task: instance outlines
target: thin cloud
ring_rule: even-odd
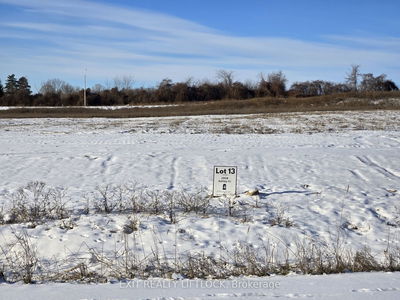
[[[233,36],[187,20],[159,13],[86,1],[52,1],[0,0],[0,3],[17,6],[24,10],[24,16],[31,17],[22,21],[9,20],[0,22],[0,37],[9,41],[0,51],[3,58],[0,64],[1,69],[10,73],[38,68],[45,79],[47,70],[49,74],[58,73],[61,78],[65,76],[71,78],[80,76],[82,68],[87,67],[89,76],[95,80],[101,80],[122,74],[133,73],[138,80],[149,81],[157,81],[168,76],[175,80],[183,80],[191,76],[202,78],[213,76],[216,70],[221,68],[235,70],[239,77],[253,76],[262,71],[267,72],[281,69],[294,77],[292,81],[309,79],[310,74],[315,74],[315,78],[336,80],[344,74],[350,64],[358,63],[367,68],[400,69],[399,39],[391,38],[371,39],[337,36],[328,36],[321,42],[315,42],[284,38]],[[25,53],[24,61],[12,53]],[[28,44],[32,51],[25,52]],[[19,39],[19,43],[13,43],[12,39]]]
[[[394,37],[367,37],[369,38],[363,37],[350,36],[332,35],[327,35],[326,38],[335,41],[341,41],[350,43],[354,45],[363,46],[371,46],[371,47],[384,49],[387,51],[400,52],[400,38]]]

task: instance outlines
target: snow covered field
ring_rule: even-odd
[[[81,108],[90,109],[99,109],[107,110],[128,109],[149,108],[161,107],[180,106],[177,104],[170,104],[168,105],[125,105],[103,106],[81,106]],[[21,109],[27,109],[25,108],[34,109],[58,109],[61,107],[53,106],[28,106],[30,107],[22,106],[0,106],[0,110]],[[79,108],[79,106],[63,106],[60,108]]]
[[[156,299],[161,300],[196,300],[203,299],[207,300],[218,299],[222,300],[235,299],[336,299],[356,300],[398,299],[400,292],[400,273],[356,273],[354,274],[341,274],[310,276],[281,276],[261,278],[243,278],[228,280],[186,280],[176,281],[156,279],[145,281],[137,280],[120,283],[108,284],[90,284],[86,285],[78,284],[62,284],[24,285],[20,284],[10,285],[0,284],[0,299],[15,300],[34,300],[38,299],[45,300],[81,300],[85,299],[104,300]]]
[[[13,192],[32,181],[43,181],[49,186],[67,188],[68,206],[73,212],[68,221],[72,228],[64,225],[66,221],[56,220],[33,225],[25,223],[0,225],[0,245],[6,245],[13,237],[12,231],[26,230],[41,259],[48,261],[90,261],[89,249],[108,254],[124,246],[124,227],[130,219],[128,214],[81,214],[87,204],[87,196],[108,184],[121,185],[133,182],[152,191],[172,191],[193,193],[203,187],[211,193],[213,165],[238,165],[238,189],[240,196],[233,204],[236,215],[225,216],[226,199],[212,199],[214,210],[220,212],[204,215],[180,213],[176,224],[171,224],[166,214],[143,214],[139,216],[137,237],[141,242],[131,244],[137,251],[138,259],[143,259],[157,248],[163,256],[170,258],[189,253],[204,253],[211,256],[228,255],[243,243],[251,244],[255,249],[261,249],[267,245],[278,250],[284,248],[295,253],[299,242],[313,239],[324,245],[336,244],[339,235],[342,246],[355,250],[368,246],[377,260],[384,260],[385,249],[400,247],[400,113],[395,111],[318,113],[306,114],[279,114],[264,116],[219,116],[125,119],[52,119],[0,120],[0,208],[7,209]],[[43,299],[61,291],[67,299],[131,299],[169,297],[212,299],[280,297],[285,298],[309,297],[318,299],[325,298],[367,299],[372,298],[397,299],[399,295],[400,278],[398,273],[374,273],[319,276],[268,277],[264,280],[281,282],[280,288],[275,290],[208,290],[144,289],[121,289],[115,284],[84,286],[52,284],[31,287],[5,284],[0,284],[0,299]],[[261,193],[257,196],[247,196],[245,192],[255,188]],[[277,216],[289,222],[276,223]]]

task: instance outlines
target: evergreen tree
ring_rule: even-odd
[[[1,79],[0,81],[0,96],[1,98],[4,94],[4,91],[3,86],[1,82]]]
[[[8,76],[7,79],[5,86],[5,92],[7,95],[11,95],[15,94],[18,89],[18,83],[16,79],[14,74],[12,74]]]
[[[26,77],[20,77],[18,81],[17,82],[17,90],[19,94],[29,96],[31,93],[30,86]]]
[[[30,105],[31,99],[30,94],[31,96],[31,93],[30,86],[26,77],[20,77],[17,82],[17,90],[14,96],[15,105],[22,105],[22,106],[26,105]]]

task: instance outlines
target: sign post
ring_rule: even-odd
[[[213,181],[213,196],[216,197],[220,196],[229,195],[227,196],[237,195],[237,166],[214,166]]]

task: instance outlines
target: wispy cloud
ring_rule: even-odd
[[[282,69],[292,81],[319,78],[337,80],[343,76],[350,64],[359,63],[370,72],[384,72],[388,70],[400,70],[400,40],[391,37],[375,39],[337,36],[328,36],[318,42],[306,41],[284,38],[234,36],[187,20],[164,14],[113,5],[80,0],[58,1],[0,0],[0,4],[5,4],[18,7],[25,18],[16,20],[4,18],[0,23],[0,37],[4,42],[0,50],[2,77],[10,73],[20,73],[33,77],[38,81],[53,77],[68,79],[81,77],[83,68],[87,68],[89,77],[94,81],[101,81],[123,74],[132,74],[140,82],[155,82],[167,76],[175,80],[182,80],[190,76],[199,78],[212,77],[217,69],[223,68],[237,71],[238,79],[255,78],[257,73]],[[399,71],[393,71],[390,75],[400,76]]]
[[[340,41],[347,42],[355,46],[371,46],[375,48],[386,49],[384,50],[400,51],[400,37],[368,37],[368,38],[360,36],[358,37],[351,36],[335,35],[329,35],[325,37],[334,41]]]

